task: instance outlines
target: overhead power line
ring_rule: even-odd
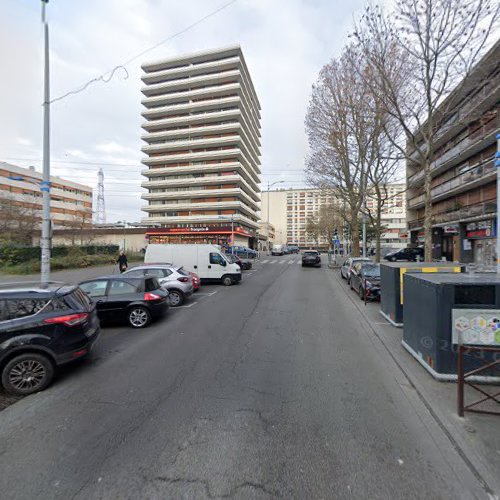
[[[79,87],[51,100],[51,104],[57,101],[59,101],[71,95],[74,95],[82,92],[88,88],[92,84],[99,82],[107,83],[111,81],[117,71],[122,70],[125,72],[125,80],[129,76],[126,67],[128,65],[135,61],[142,56],[190,30],[228,7],[238,0],[232,0],[204,16],[177,32],[171,35],[137,54],[131,58],[115,66],[110,70],[88,81]]]

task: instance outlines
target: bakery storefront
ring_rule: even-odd
[[[157,228],[146,233],[146,238],[149,243],[162,244],[215,244],[224,247],[229,247],[232,243],[232,236],[233,232],[231,226],[213,226],[208,225],[196,227],[193,226],[185,227]],[[255,235],[243,227],[234,225],[234,245],[250,246]]]

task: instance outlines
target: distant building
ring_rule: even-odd
[[[266,250],[269,248],[271,248],[274,243],[275,239],[275,227],[270,223],[261,221],[259,228],[259,250]]]
[[[406,217],[406,184],[395,183],[387,186],[388,197],[383,206],[381,216],[384,230],[381,236],[381,247],[396,249],[406,247],[409,242]],[[376,202],[373,198],[367,197],[366,204],[371,213],[375,213]]]
[[[307,231],[307,221],[318,217],[321,207],[338,203],[338,199],[322,190],[316,189],[283,189],[274,191],[263,191],[262,196],[262,219],[266,220],[269,206],[269,222],[275,226],[275,244],[285,244],[296,245],[302,248],[319,246],[327,248],[332,244],[324,237],[320,237],[317,242]]]
[[[439,138],[432,161],[432,196],[433,228],[432,232],[433,258],[494,265],[497,259],[495,248],[498,230],[496,226],[497,192],[494,158],[497,149],[495,136],[500,131],[500,41],[493,47],[474,68],[470,79],[458,86],[448,97],[445,104],[455,112],[450,116],[446,116],[438,132]],[[421,244],[424,239],[424,171],[408,163],[407,168],[408,200],[408,223],[412,244]]]
[[[141,150],[148,156],[142,161],[148,168],[141,173],[148,179],[141,185],[149,191],[141,196],[148,202],[141,209],[149,214],[142,222],[157,227],[148,233],[149,241],[172,243],[213,243],[223,245],[230,244],[233,223],[235,244],[257,246],[256,234],[259,227],[260,179],[260,105],[240,46],[232,46],[143,64],[143,116],[146,120],[142,126],[147,132],[141,137],[147,144]]]
[[[57,176],[51,176],[51,219],[53,228],[69,226],[87,226],[92,224],[92,209],[93,197],[92,188]],[[36,171],[34,167],[24,168],[4,162],[0,162],[0,196],[11,198],[14,203],[33,208],[33,214],[41,220],[42,200],[42,193],[39,188],[43,173]]]

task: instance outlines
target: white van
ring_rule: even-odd
[[[284,245],[273,245],[271,252],[271,255],[284,255]]]
[[[228,261],[223,254],[220,246],[208,244],[149,244],[146,248],[145,256],[144,260],[145,264],[157,263],[155,264],[165,263],[183,266],[186,270],[191,271],[197,274],[202,281],[219,281],[228,286],[241,280],[241,269],[237,264],[233,264]]]

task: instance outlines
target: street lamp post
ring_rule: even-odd
[[[231,217],[231,254],[235,255],[234,254],[234,214],[232,214]]]
[[[42,183],[39,185],[42,192],[42,221],[40,245],[41,247],[41,282],[46,284],[50,278],[51,228],[50,211],[50,90],[49,67],[49,28],[46,16],[46,5],[49,0],[42,0],[42,21],[44,29],[44,89],[43,112],[43,172]]]
[[[268,256],[270,252],[269,243],[269,220],[270,200],[270,188],[275,185],[280,183],[284,183],[286,181],[280,180],[282,181],[277,181],[270,184],[268,181],[268,194],[267,199],[268,197],[267,210],[266,233],[267,239],[267,254]]]

